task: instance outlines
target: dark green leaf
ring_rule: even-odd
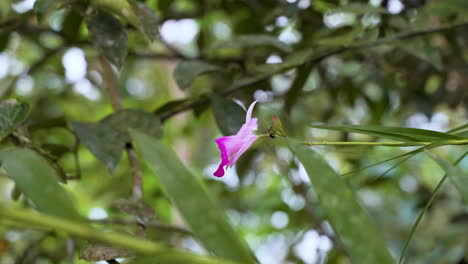
[[[344,132],[357,133],[400,141],[407,142],[428,142],[446,140],[462,140],[468,138],[435,131],[412,128],[398,127],[385,126],[369,125],[343,125],[339,126],[331,125],[309,125],[314,128],[333,130]]]
[[[394,261],[389,253],[377,227],[367,213],[361,206],[353,191],[337,173],[314,151],[311,148],[295,142],[291,140],[287,140],[290,148],[304,166],[317,194],[320,205],[323,209],[334,230],[342,242],[353,263],[367,264],[384,263],[394,263]]]
[[[131,131],[131,135],[137,147],[141,152],[144,158],[156,174],[168,195],[174,202],[180,211],[186,222],[204,245],[217,256],[246,263],[254,263],[254,259],[249,251],[237,235],[227,220],[223,211],[210,194],[199,178],[191,174],[173,151],[159,141],[139,132]]]
[[[465,202],[468,203],[468,174],[464,173],[461,169],[455,166],[449,162],[430,151],[425,149],[425,153],[439,165],[446,173],[456,188],[459,192]]]
[[[97,46],[107,59],[112,63],[118,67],[121,67],[127,54],[128,38],[127,33],[123,25],[115,18],[111,15],[103,12],[97,12],[88,18],[86,22],[87,22],[88,31],[90,32],[91,38],[95,46]]]
[[[41,22],[46,15],[50,12],[57,9],[61,8],[71,2],[70,0],[36,0],[34,4],[34,10],[36,13],[39,21]]]
[[[219,97],[212,100],[212,109],[218,126],[223,134],[224,135],[233,135],[237,133],[241,127],[245,122],[246,113],[240,105],[231,100]]]
[[[75,41],[79,39],[80,33],[79,35],[81,25],[83,21],[83,16],[78,12],[74,10],[70,10],[72,11],[68,12],[64,19],[62,31],[65,36],[71,41]]]
[[[35,152],[29,149],[21,149],[5,149],[0,152],[0,158],[2,165],[23,193],[32,201],[39,211],[48,214],[64,218],[75,220],[79,220],[79,215],[74,206],[73,202],[66,191],[58,183],[59,179],[54,170],[50,166],[47,161]]]
[[[179,63],[175,69],[173,74],[174,78],[178,85],[180,89],[184,90],[188,88],[195,79],[200,75],[212,72],[219,70],[219,67],[202,61],[183,61]]]
[[[3,52],[8,46],[8,45],[10,38],[11,33],[9,32],[1,34],[0,35],[0,52]]]
[[[84,123],[72,122],[72,127],[83,145],[90,150],[91,153],[111,171],[114,170],[120,160],[122,151],[126,144],[120,140],[121,134],[108,125],[97,123]]]
[[[162,131],[160,120],[153,114],[141,110],[131,109],[125,109],[110,115],[105,118],[98,123],[72,123],[73,128],[76,132],[80,140],[110,171],[114,170],[120,160],[122,152],[126,144],[131,141],[128,132],[129,128],[144,132],[154,137],[161,137]]]
[[[117,112],[104,118],[100,123],[107,125],[120,134],[119,141],[124,144],[130,142],[131,140],[128,134],[128,129],[131,128],[145,133],[154,137],[158,138],[162,136],[162,129],[160,120],[153,114],[141,110],[135,109],[125,109]]]
[[[141,31],[143,31],[150,40],[153,41],[157,38],[159,32],[158,29],[158,19],[157,17],[151,9],[143,3],[139,2],[135,0],[130,0],[129,2],[135,14],[138,18],[140,23]]]
[[[229,48],[248,48],[266,46],[272,47],[280,51],[286,52],[291,52],[291,48],[286,44],[275,37],[270,35],[260,34],[244,35],[235,37],[231,39],[217,42],[211,47],[212,49]]]
[[[20,103],[12,100],[5,101],[0,102],[0,140],[4,139],[7,136],[15,130],[21,123],[25,121],[29,114],[29,105]]]

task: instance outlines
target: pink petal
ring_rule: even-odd
[[[253,111],[253,109],[255,105],[258,101],[259,100],[255,100],[249,107],[247,111],[246,118],[246,123],[247,123],[251,120],[251,116]]]
[[[213,174],[218,177],[222,177],[224,175],[224,171],[223,167],[230,164],[230,162],[229,157],[233,155],[234,153],[238,152],[241,147],[243,146],[243,142],[239,137],[234,135],[235,136],[227,136],[216,139],[215,142],[217,143],[221,153],[221,162],[219,166],[217,171]]]
[[[235,163],[246,150],[256,141],[257,137],[257,136],[253,134],[245,137],[244,138],[244,143],[243,145],[231,159],[229,163],[230,166],[234,165]]]
[[[258,120],[257,118],[253,118],[243,125],[242,126],[238,132],[237,135],[242,137],[245,136],[252,134],[253,134],[253,131],[257,130],[258,126]]]

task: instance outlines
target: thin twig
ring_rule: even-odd
[[[23,73],[16,76],[14,78],[10,83],[7,88],[0,92],[0,98],[4,98],[10,96],[14,89],[16,84],[21,77],[35,73],[38,70],[44,65],[45,65],[49,58],[53,57],[55,55],[61,51],[66,47],[62,46],[57,48],[47,51],[39,60],[34,63],[24,72]]]
[[[162,224],[153,222],[148,222],[150,223],[145,223],[145,227],[157,229],[163,231],[180,233],[192,236],[194,236],[194,234],[189,230],[182,227],[175,226]],[[138,225],[142,224],[140,222],[135,220],[119,219],[115,219],[114,219],[91,220],[91,222],[99,224],[106,224],[125,225]]]

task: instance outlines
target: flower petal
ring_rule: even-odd
[[[246,123],[247,123],[251,120],[251,116],[253,111],[253,109],[255,105],[258,101],[259,100],[255,100],[249,107],[247,111],[246,118]]]
[[[229,158],[240,150],[244,143],[243,142],[242,138],[239,137],[235,135],[233,136],[227,136],[219,138],[215,140],[221,153],[221,162],[219,166],[217,171],[213,174],[218,177],[222,177],[224,175],[224,171],[223,167],[230,164],[230,160]]]
[[[252,134],[250,135],[248,135],[243,138],[244,142],[244,143],[242,146],[235,154],[230,160],[228,166],[231,166],[235,164],[235,163],[246,150],[256,141],[257,137],[256,135]]]
[[[258,120],[257,118],[253,118],[251,119],[241,127],[237,134],[237,136],[243,137],[249,135],[253,134],[253,131],[257,130],[258,126]]]

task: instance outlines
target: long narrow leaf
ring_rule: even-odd
[[[323,209],[334,230],[337,234],[354,263],[369,264],[374,264],[376,263],[385,264],[395,263],[388,251],[378,229],[370,217],[361,206],[352,190],[338,174],[314,151],[308,147],[290,140],[287,140],[289,147],[302,163],[313,185],[318,197],[320,205]]]
[[[136,131],[132,130],[131,135],[137,147],[141,152],[145,160],[151,167],[159,179],[167,194],[175,203],[187,223],[205,246],[217,256],[245,263],[253,263],[254,259],[247,248],[235,232],[227,220],[226,216],[220,207],[209,193],[206,188],[200,180],[189,172],[174,152],[158,140]]]
[[[29,149],[18,149],[5,149],[0,152],[0,160],[4,168],[20,189],[34,204],[38,210],[44,213],[68,219],[78,220],[79,216],[68,194],[58,183],[59,178],[52,167],[48,163],[45,159],[35,152]]]
[[[417,142],[419,141],[428,142],[446,140],[460,140],[467,139],[466,137],[460,136],[434,131],[421,129],[384,126],[353,125],[343,125],[339,126],[329,125],[309,125],[314,128],[333,130],[337,131],[355,133],[366,134],[366,135],[389,139],[406,142]]]
[[[446,173],[455,187],[463,198],[466,203],[468,203],[468,174],[464,173],[460,168],[456,167],[449,162],[435,154],[427,150],[424,152],[441,167]]]

